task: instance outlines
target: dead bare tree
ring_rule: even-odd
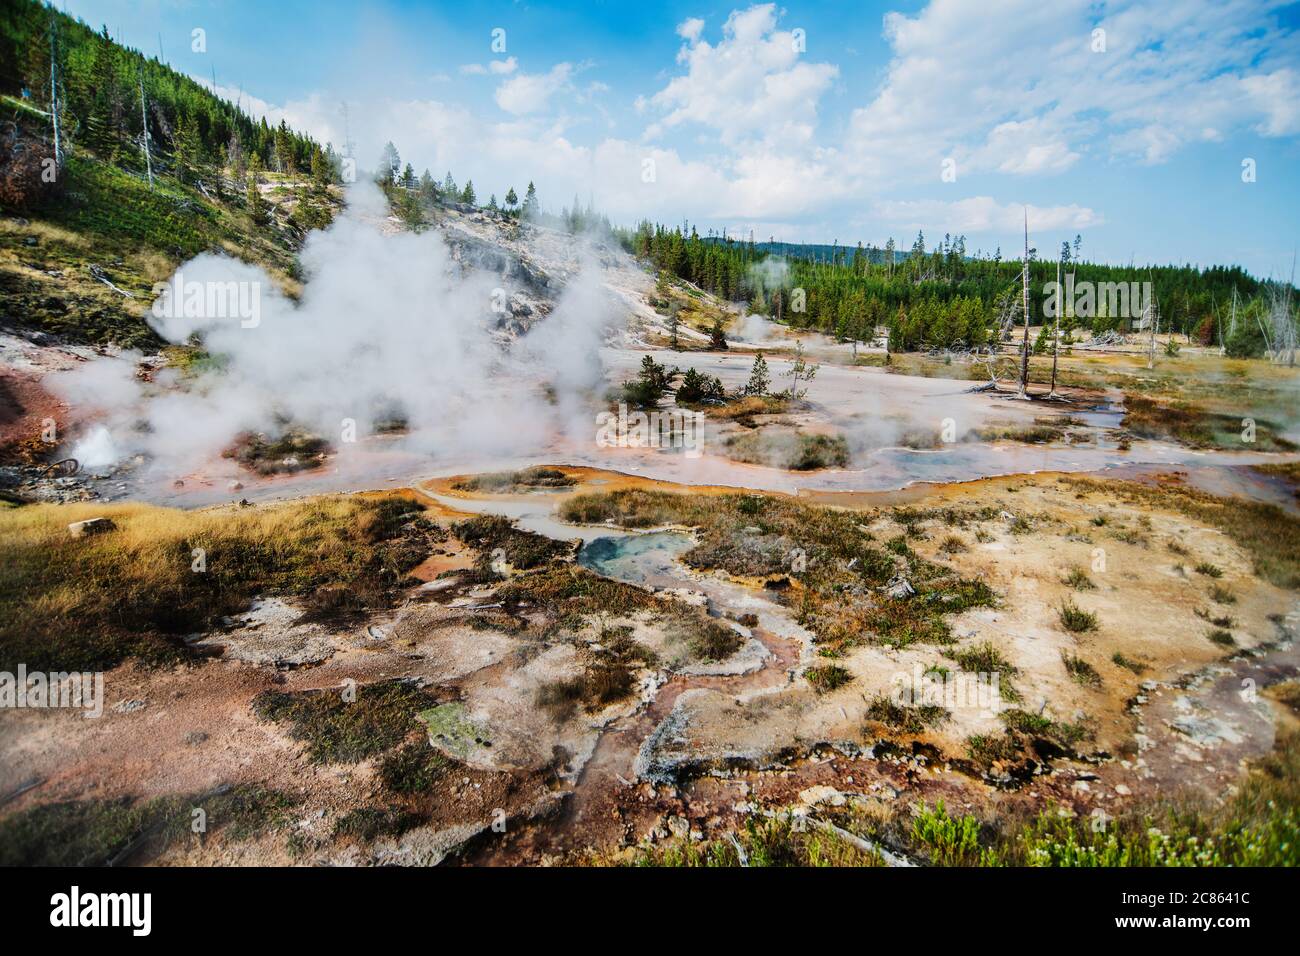
[[[1294,367],[1297,348],[1297,324],[1292,308],[1292,296],[1294,276],[1294,259],[1291,280],[1283,286],[1277,283],[1270,283],[1267,287],[1267,327],[1261,319],[1261,330],[1264,335],[1267,352],[1272,362]]]
[[[1029,368],[1029,358],[1030,346],[1029,339],[1030,319],[1029,296],[1029,258],[1030,252],[1028,242],[1027,219],[1027,208],[1026,206],[1024,224],[1024,251],[1022,277],[1022,283],[1024,318],[1024,331],[1021,351],[1019,384],[1016,398],[1021,399],[1026,399],[1030,397],[1027,391]]]
[[[1058,256],[1056,282],[1055,319],[1053,339],[1053,354],[1050,389],[1047,397],[1052,400],[1056,399],[1056,382],[1057,378],[1060,332],[1060,319],[1064,298],[1061,282],[1061,261]]]

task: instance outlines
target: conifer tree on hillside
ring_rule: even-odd
[[[311,175],[316,184],[320,186],[326,186],[333,181],[333,170],[327,159],[324,151],[318,147],[313,149],[311,156]]]
[[[284,174],[292,174],[296,172],[296,166],[293,148],[286,122],[282,119],[274,134],[274,147],[277,169]]]
[[[117,78],[117,51],[105,27],[97,43],[90,73],[87,78],[86,103],[84,108],[85,122],[84,144],[106,162],[113,162],[117,159],[119,141],[118,130],[123,108]]]
[[[250,217],[254,223],[260,226],[266,225],[269,221],[269,208],[258,187],[255,175],[250,174],[247,182],[246,193],[246,204]]]
[[[466,184],[460,196],[460,201],[466,204],[472,205],[476,204],[476,196],[473,185],[472,180],[467,180]]]
[[[60,139],[64,156],[86,151],[97,161],[125,165],[134,171],[141,157],[140,144],[146,139],[174,163],[181,177],[194,182],[215,166],[227,167],[241,181],[254,152],[266,163],[290,170],[308,168],[318,144],[281,123],[277,129],[243,111],[239,105],[217,96],[207,86],[153,58],[114,43],[106,28],[99,31],[39,0],[5,0],[0,15],[0,93],[27,99],[39,109],[49,110],[51,66],[57,67]],[[21,125],[37,127],[40,122],[23,115]],[[212,182],[213,194],[220,199],[220,183]],[[158,171],[168,173],[166,161]]]
[[[178,176],[184,182],[197,182],[202,174],[204,165],[203,152],[194,120],[182,113],[177,119],[174,129],[172,148]]]
[[[419,187],[420,197],[422,201],[428,204],[432,204],[438,200],[438,188],[427,167],[421,176]]]

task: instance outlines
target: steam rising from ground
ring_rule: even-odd
[[[254,328],[234,317],[180,314],[149,321],[168,342],[184,343],[197,333],[217,367],[190,379],[172,368],[161,372],[151,385],[136,378],[138,356],[96,361],[59,377],[54,386],[72,403],[106,410],[105,433],[92,432],[73,452],[102,467],[116,455],[146,454],[166,471],[184,471],[204,464],[246,430],[278,436],[289,422],[319,435],[347,455],[346,423],[353,420],[359,441],[396,413],[408,421],[407,447],[433,454],[524,453],[543,446],[559,432],[594,428],[590,414],[582,415],[582,394],[602,380],[598,352],[604,327],[615,314],[592,256],[587,258],[548,316],[509,348],[492,334],[501,316],[492,310],[507,283],[500,276],[463,270],[438,232],[383,234],[380,227],[387,214],[385,199],[371,183],[351,187],[348,206],[330,228],[311,234],[301,253],[305,285],[299,303],[288,299],[261,269],[219,255],[203,254],[180,267],[184,283],[257,282],[261,314]]]

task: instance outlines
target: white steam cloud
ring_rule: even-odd
[[[439,232],[383,234],[386,202],[373,184],[358,184],[349,190],[349,205],[329,228],[310,235],[301,253],[304,281],[300,302],[291,301],[261,269],[219,255],[203,254],[180,267],[185,287],[222,290],[229,283],[255,283],[259,298],[255,325],[235,315],[215,316],[210,308],[186,310],[173,295],[167,317],[149,319],[165,340],[181,344],[197,333],[217,368],[186,380],[170,369],[148,384],[136,377],[137,356],[98,360],[59,376],[54,385],[69,402],[103,410],[102,426],[73,450],[104,466],[112,456],[144,455],[169,472],[201,467],[245,431],[278,435],[289,422],[320,435],[346,455],[345,422],[355,421],[358,441],[395,413],[408,421],[407,448],[432,454],[529,453],[585,419],[578,418],[583,394],[602,380],[598,349],[614,312],[593,257],[587,257],[548,315],[512,345],[493,333],[501,317],[493,308],[511,288],[504,277],[461,267]]]

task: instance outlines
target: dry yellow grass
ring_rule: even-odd
[[[257,507],[181,511],[135,503],[10,506],[0,512],[0,552],[6,556],[0,571],[0,667],[25,662],[30,669],[108,667],[130,656],[162,662],[184,656],[176,637],[201,628],[220,616],[241,611],[255,594],[270,591],[331,596],[322,608],[346,610],[377,604],[427,552],[426,539],[437,529],[415,520],[423,508],[406,498],[392,496],[376,498],[329,497]],[[110,518],[115,528],[83,539],[70,537],[67,524],[96,517]]]

